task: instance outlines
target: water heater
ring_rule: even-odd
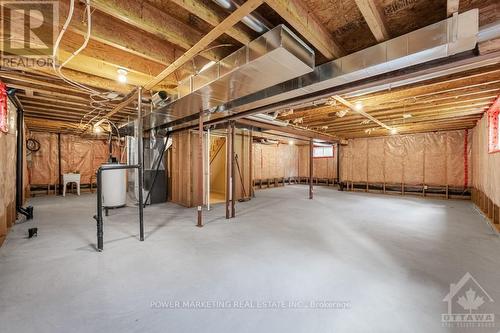
[[[103,207],[109,208],[113,208],[125,206],[126,202],[126,169],[117,169],[113,170],[102,170],[102,189]],[[103,164],[103,166],[112,166],[117,164]]]

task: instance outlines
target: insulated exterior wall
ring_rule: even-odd
[[[471,135],[464,130],[453,131],[371,138],[350,139],[347,146],[342,146],[341,153],[341,179],[344,181],[393,184],[452,186],[457,187],[467,187],[470,176],[470,171],[467,166],[471,158]]]
[[[0,132],[0,217],[0,245],[1,245],[9,229],[14,223],[16,219],[16,150],[17,146],[16,131],[17,127],[16,120],[17,120],[15,107],[9,101],[7,106],[8,114],[8,132],[6,133]]]
[[[472,183],[473,187],[481,191],[492,200],[495,205],[500,205],[500,152],[492,153],[488,153],[488,129],[487,118],[485,115],[472,130],[472,151],[473,155],[472,162]]]
[[[384,138],[376,138],[368,141],[368,159],[369,163],[368,168],[368,179],[371,179],[375,183],[382,183],[384,180],[384,168],[385,164],[384,153]]]
[[[78,136],[61,134],[61,174],[75,172],[81,173],[81,184],[95,183],[96,180],[95,175],[97,168],[108,160],[109,152],[108,140],[87,139]],[[40,142],[40,150],[29,154],[29,181],[31,185],[46,185],[59,183],[59,158],[58,135],[53,133],[30,132],[29,137]],[[123,149],[115,141],[113,144],[113,155],[122,161],[123,155]]]
[[[313,177],[320,179],[333,179],[337,178],[337,157],[338,153],[336,145],[334,148],[333,157],[329,157],[313,158]],[[299,177],[309,177],[309,162],[310,158],[308,145],[300,145],[299,148]]]

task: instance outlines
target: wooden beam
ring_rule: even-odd
[[[380,121],[384,116],[396,114],[401,115],[405,113],[419,113],[428,110],[451,110],[461,108],[475,108],[490,104],[492,100],[496,97],[499,91],[497,91],[484,94],[485,95],[474,98],[461,98],[453,99],[450,101],[442,101],[431,103],[427,103],[420,105],[415,105],[392,107],[383,107],[379,109],[367,109],[373,117],[377,117]],[[341,123],[351,121],[358,121],[364,119],[362,115],[354,114],[347,115],[341,119],[334,116],[334,112],[329,113],[323,113],[319,116],[303,117],[303,124],[312,125],[320,125],[330,120],[335,123]]]
[[[373,0],[355,0],[358,7],[370,29],[372,33],[378,42],[382,42],[386,40],[390,37],[380,13]]]
[[[146,1],[126,0],[92,0],[91,5],[98,10],[104,13],[149,33],[153,34],[183,49],[188,50],[202,38],[203,34],[180,21],[159,10]],[[219,60],[223,57],[220,50],[215,49],[201,54],[211,60]]]
[[[249,14],[262,4],[262,0],[247,0],[244,4],[226,18],[218,25],[204,36],[194,45],[187,51],[164,70],[152,80],[146,83],[144,88],[149,91],[171,74],[177,69],[202,51],[212,42],[221,35],[228,29],[241,20],[245,16]]]
[[[88,92],[78,89],[68,85],[63,81],[54,76],[52,68],[40,67],[35,69],[31,67],[24,67],[22,68],[16,68],[16,70],[21,70],[28,73],[35,74],[42,74],[49,75],[52,79],[57,78],[58,82],[56,83],[49,83],[48,78],[34,79],[27,78],[26,76],[21,76],[22,72],[18,74],[14,71],[11,73],[0,73],[0,77],[4,77],[9,79],[9,81],[17,81],[11,83],[16,83],[21,86],[28,86],[28,84],[32,84],[37,85],[40,89],[49,88],[53,89],[56,91],[66,91],[70,93],[80,94],[83,96],[88,96]],[[100,90],[107,91],[111,90],[122,94],[127,93],[131,88],[126,85],[120,84],[116,81],[69,69],[63,69],[62,71],[65,76],[72,80]]]
[[[460,0],[447,0],[447,17],[449,17],[458,12]]]
[[[284,127],[252,120],[242,118],[237,120],[238,123],[256,128],[284,133],[295,136],[297,138],[303,140],[311,139],[315,139],[324,141],[333,142],[337,140],[337,137],[315,131],[303,129],[298,128],[290,126]]]
[[[358,97],[351,98],[351,100],[362,101],[366,109],[374,107],[378,109],[400,107],[410,107],[421,102],[426,102],[434,99],[438,96],[443,96],[449,98],[461,97],[462,92],[491,92],[491,89],[498,89],[500,82],[498,78],[500,69],[496,69],[487,71],[483,73],[475,73],[472,75],[462,75],[461,79],[444,80],[440,82],[431,82],[425,81],[416,86],[398,88],[388,91],[379,92]],[[284,116],[280,116],[280,120],[290,120],[298,118],[315,118],[330,113],[342,110],[342,105],[336,107],[321,105],[322,106],[296,110],[291,114]]]
[[[306,40],[310,43],[324,56],[329,60],[343,56],[345,52],[333,39],[323,24],[319,22],[310,9],[306,8],[302,1],[298,0],[266,0],[266,3],[294,28]]]
[[[165,66],[165,64],[151,60],[112,46],[91,39],[85,49],[69,64],[76,63],[80,63],[84,61],[88,58],[94,59],[93,63],[89,61],[89,64],[100,70],[107,66],[111,67],[111,79],[116,80],[118,68],[124,68],[128,70],[129,74],[140,77],[153,77],[159,73]],[[59,60],[64,61],[68,56],[68,54],[79,48],[83,43],[84,37],[68,30],[65,34],[60,47],[67,54],[59,54]],[[173,87],[177,86],[178,81],[172,77],[165,83]],[[91,71],[84,70],[89,73],[96,75]]]
[[[168,65],[173,62],[178,54],[182,54],[184,50],[176,46],[153,34],[147,33],[128,24],[98,11],[92,12],[92,32],[90,37],[92,41],[98,42],[148,60],[153,61],[164,66]],[[83,21],[74,19],[68,29],[68,31],[85,37],[87,28]],[[60,29],[69,13],[69,0],[60,0],[59,5]],[[181,79],[193,72],[192,68],[184,68],[176,72],[179,76],[177,80]],[[84,6],[77,6],[74,9],[74,16],[79,18],[84,17]]]
[[[481,117],[485,110],[481,109],[474,109],[461,112],[455,112],[455,111],[444,113],[434,114],[436,113],[431,113],[419,114],[408,119],[404,119],[401,117],[394,117],[386,120],[391,122],[391,126],[397,127],[420,122],[429,122],[435,120],[446,120],[453,121],[459,119],[463,117]],[[358,124],[344,124],[337,126],[329,126],[328,131],[336,132],[341,131],[346,131],[360,129],[366,129],[373,128],[374,123],[364,124],[356,123]]]
[[[198,17],[209,24],[215,27],[223,21],[225,17],[212,9],[207,4],[202,1],[198,0],[171,0],[170,2],[174,3],[190,13]],[[236,27],[229,28],[225,33],[239,42],[245,45],[250,42],[253,38],[246,32],[242,28]],[[165,0],[150,0],[151,3],[156,4],[158,1],[161,4]]]
[[[346,100],[339,96],[333,96],[333,98],[347,107],[353,111],[358,113],[369,119],[380,126],[386,128],[387,130],[391,130],[394,128],[392,128],[380,121],[374,117],[358,108],[357,108],[352,104]]]

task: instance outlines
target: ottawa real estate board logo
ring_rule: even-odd
[[[450,284],[450,290],[443,300],[443,302],[447,302],[448,308],[448,312],[441,315],[442,325],[446,327],[469,328],[491,328],[495,327],[495,315],[491,308],[494,301],[491,297],[473,276],[468,272],[456,283]]]
[[[58,5],[58,1],[0,1],[0,11],[1,25],[0,30],[1,60],[1,66],[14,68],[19,67],[47,67],[52,66],[55,39],[57,38],[59,21]]]

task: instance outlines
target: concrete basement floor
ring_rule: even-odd
[[[35,221],[15,225],[0,250],[0,332],[333,332],[498,332],[500,328],[500,240],[468,201],[449,201],[343,192],[330,188],[316,187],[314,201],[307,200],[307,186],[288,187],[257,191],[257,199],[237,205],[237,217],[230,221],[223,219],[224,205],[218,205],[206,214],[206,226],[201,229],[194,227],[196,211],[171,204],[156,205],[145,210],[146,241],[139,243],[136,207],[111,211],[105,223],[105,247],[102,253],[95,252],[95,196],[40,197],[30,200],[35,209]],[[466,272],[470,272],[497,303],[484,305],[485,309],[496,314],[496,328],[452,329],[441,326],[441,314],[448,310],[443,299],[448,292],[450,283],[457,283]],[[269,309],[180,309],[154,308],[169,301],[220,301],[328,301],[349,302],[346,309],[301,309],[279,308],[281,303],[270,303]],[[39,227],[39,237],[26,240],[27,229],[33,226]]]

